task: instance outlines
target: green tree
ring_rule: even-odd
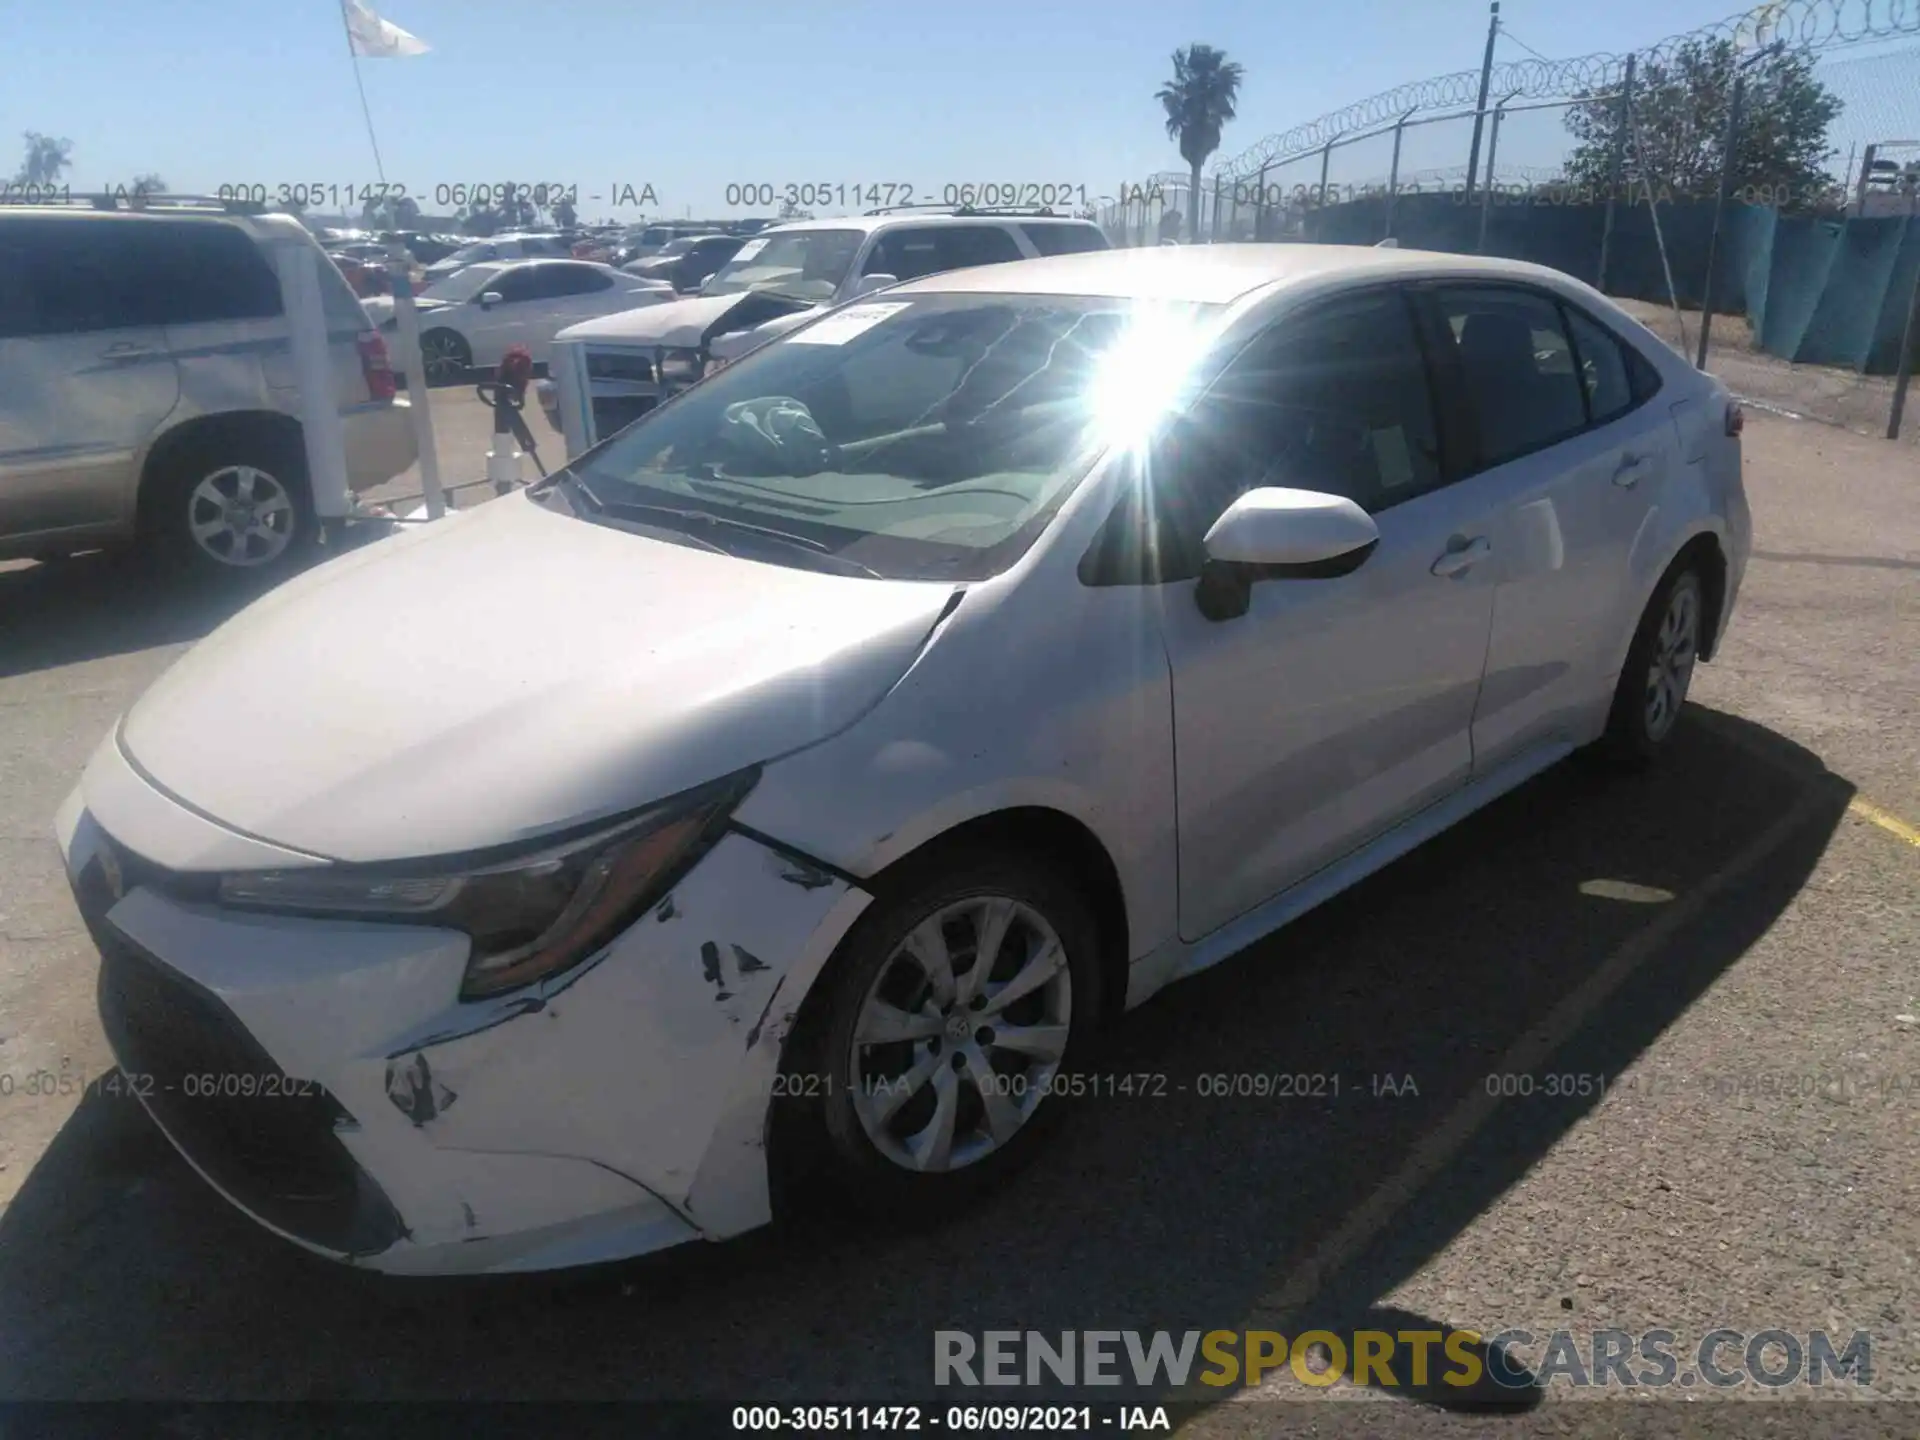
[[[1237,94],[1243,77],[1243,67],[1227,59],[1224,51],[1208,45],[1196,44],[1173,52],[1174,76],[1155,93],[1166,111],[1166,131],[1190,167],[1192,205],[1189,238],[1197,241],[1202,166],[1219,146],[1224,125],[1236,117]]]
[[[551,206],[550,210],[554,223],[562,229],[572,229],[578,224],[577,209],[573,201],[563,195],[560,199]]]
[[[1709,197],[1716,193],[1722,168],[1735,68],[1742,57],[1730,39],[1700,39],[1679,44],[1667,57],[1649,60],[1636,76],[1626,178],[1677,198]],[[1779,50],[1750,64],[1729,192],[1769,196],[1784,205],[1804,206],[1834,186],[1825,164],[1837,153],[1826,143],[1829,128],[1844,104],[1814,74],[1815,55],[1805,48]],[[1573,186],[1603,189],[1610,182],[1615,141],[1622,120],[1617,98],[1585,98],[1569,109],[1563,121],[1577,143],[1567,163],[1567,179]]]
[[[57,184],[62,173],[71,166],[72,143],[69,139],[53,137],[28,130],[24,135],[25,153],[22,165],[14,177],[17,185],[43,187]]]
[[[129,187],[130,193],[137,196],[168,194],[168,187],[166,181],[156,173],[147,172],[136,176]]]

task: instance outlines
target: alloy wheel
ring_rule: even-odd
[[[189,494],[187,524],[192,540],[203,554],[225,567],[254,568],[274,562],[286,551],[293,538],[298,516],[286,487],[269,472],[251,465],[230,465],[204,476]]]
[[[1644,718],[1648,738],[1657,741],[1664,739],[1677,720],[1688,691],[1698,649],[1700,608],[1700,590],[1690,573],[1674,586],[1653,643],[1646,683]]]
[[[893,949],[869,988],[854,1028],[849,1071],[853,1107],[869,1140],[887,1159],[909,1171],[945,1172],[972,1164],[1003,1148],[1026,1124],[1053,1084],[1070,1041],[1072,990],[1066,952],[1052,926],[1034,907],[1002,895],[981,895],[949,904],[921,921]]]
[[[423,369],[429,381],[444,382],[459,378],[467,367],[467,359],[459,339],[447,332],[424,336],[421,343]]]

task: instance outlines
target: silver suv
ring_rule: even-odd
[[[318,530],[308,484],[293,359],[273,248],[318,242],[292,217],[249,214],[183,200],[149,202],[136,211],[54,206],[0,206],[0,443],[0,559],[54,556],[133,543],[184,568],[217,575],[287,566]],[[319,267],[351,490],[375,487],[411,466],[417,454],[404,399],[397,398],[385,345],[340,272],[329,262]]]

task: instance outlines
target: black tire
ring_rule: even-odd
[[[174,574],[202,581],[230,583],[280,576],[300,566],[313,546],[318,529],[312,503],[304,450],[297,434],[226,430],[191,439],[162,457],[141,488],[140,537],[148,556]],[[207,487],[235,499],[244,515],[250,490],[256,529],[242,537],[231,526],[226,534],[197,539],[195,527],[222,514]]]
[[[822,1181],[871,1217],[915,1223],[960,1209],[1034,1156],[1071,1102],[1069,1082],[1091,1051],[1103,1001],[1095,919],[1083,894],[1042,859],[1017,852],[962,849],[916,866],[862,916],[824,972],[783,1067],[777,1129],[787,1185],[809,1188]],[[857,1028],[871,990],[912,978],[913,963],[898,957],[899,946],[921,923],[952,906],[983,897],[1005,897],[1042,918],[1065,952],[1066,1036],[1064,1053],[1050,1075],[1024,1068],[1026,1056],[1009,1057],[978,1030],[954,1043],[950,1030],[932,1039],[932,1059],[964,1062],[963,1050],[1015,1068],[1000,1080],[1034,1102],[1011,1137],[982,1156],[945,1168],[917,1172],[883,1151],[870,1135],[854,1100],[864,1081],[870,1095],[877,1072],[928,1062],[927,1040],[862,1046],[863,1061],[855,1057]],[[1041,935],[1018,917],[1011,922],[989,983],[1003,983],[1022,966],[1022,948],[1038,954]],[[975,1134],[986,1126],[982,1090],[971,1068],[959,1075],[956,1132]],[[1048,1025],[1049,1015],[1031,1021],[1021,1008],[1058,1001],[1053,980],[1046,989],[1020,998],[1001,1012],[1012,1025]],[[938,1084],[928,1083],[899,1109],[903,1128],[915,1126],[914,1106],[932,1107]],[[963,944],[952,954],[961,984],[972,974],[973,954]],[[989,1013],[967,1016],[963,1027],[994,1019]]]
[[[1672,568],[1657,587],[1641,619],[1618,680],[1605,734],[1598,749],[1608,761],[1631,768],[1646,766],[1668,747],[1678,722],[1703,639],[1707,609],[1705,581],[1694,563],[1682,560]],[[1656,661],[1669,680],[1663,704],[1656,695],[1659,685]],[[1692,619],[1678,624],[1677,617],[1683,612]]]
[[[452,384],[464,379],[472,367],[472,350],[466,339],[457,332],[442,326],[426,330],[421,337],[422,368],[425,381],[429,386]]]

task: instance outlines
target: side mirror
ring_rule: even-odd
[[[898,276],[883,272],[878,272],[864,275],[858,278],[846,297],[851,300],[898,283]]]
[[[1203,614],[1215,621],[1244,615],[1250,602],[1250,586],[1260,579],[1328,579],[1351,573],[1365,561],[1379,542],[1379,531],[1372,517],[1351,499],[1321,492],[1262,486],[1238,497],[1210,528],[1203,542],[1206,557],[1195,598]]]
[[[478,302],[483,310],[488,310],[499,304],[503,303],[503,296],[498,291],[488,291],[482,293],[478,298]]]

